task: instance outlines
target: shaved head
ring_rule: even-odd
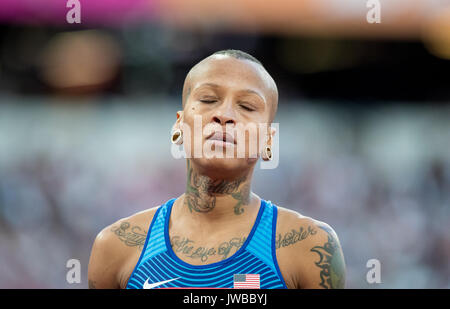
[[[261,62],[254,57],[242,51],[230,49],[219,51],[202,60],[193,67],[192,67],[185,79],[183,87],[182,100],[183,111],[187,101],[198,79],[206,74],[214,68],[221,65],[224,66],[223,70],[215,70],[220,74],[226,74],[227,63],[224,60],[230,59],[241,62],[242,69],[254,75],[259,81],[258,85],[261,92],[267,100],[267,104],[269,109],[269,117],[268,122],[271,123],[275,117],[278,105],[278,92],[276,83],[264,67]]]

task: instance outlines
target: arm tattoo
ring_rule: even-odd
[[[210,212],[215,208],[216,202],[216,198],[215,194],[228,194],[238,201],[234,208],[234,213],[237,215],[241,214],[245,211],[241,207],[250,203],[250,185],[245,183],[239,191],[240,185],[244,183],[246,179],[246,176],[240,178],[232,181],[223,180],[214,180],[206,176],[199,175],[195,173],[190,165],[189,159],[187,162],[187,182],[185,198],[185,202],[191,213],[192,211],[201,212]]]
[[[299,230],[292,229],[291,232],[286,233],[283,238],[280,233],[278,236],[275,240],[276,249],[279,249],[281,247],[286,247],[294,244],[305,239],[310,235],[314,235],[318,232],[312,227],[310,226],[309,225],[307,229],[303,229],[303,227],[300,227]]]
[[[96,282],[92,280],[88,280],[88,285],[89,289],[96,289]]]
[[[171,245],[175,253],[180,253],[190,258],[195,259],[199,259],[203,262],[207,261],[209,257],[218,255],[223,260],[227,258],[234,247],[236,251],[241,247],[245,241],[246,237],[241,238],[235,237],[230,240],[226,242],[222,242],[217,248],[213,247],[212,248],[204,247],[195,247],[194,241],[189,239],[189,238],[177,236],[173,236],[171,239]]]
[[[320,274],[320,280],[321,278],[320,286],[326,289],[340,288],[344,288],[345,284],[345,264],[343,255],[339,245],[331,232],[328,228],[320,227],[327,232],[328,239],[326,243],[322,246],[316,246],[311,249],[311,252],[316,252],[319,256],[319,260],[314,264],[321,269]]]
[[[134,226],[130,228],[130,222],[122,222],[119,227],[114,227],[111,229],[125,245],[132,247],[137,247],[141,250],[145,244],[147,232],[138,226]]]

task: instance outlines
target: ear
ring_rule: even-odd
[[[276,133],[276,128],[275,128],[271,126],[269,126],[268,128],[268,132],[269,130],[270,132],[267,139],[267,144],[268,146],[272,146],[272,140]]]
[[[177,111],[176,116],[177,116],[177,120],[178,120],[182,117],[183,113],[182,109],[181,111]]]
[[[173,126],[173,130],[180,129],[183,123],[183,111],[177,111],[176,115],[177,119]]]
[[[277,131],[276,128],[272,127],[270,127],[270,134],[272,139],[275,135]]]

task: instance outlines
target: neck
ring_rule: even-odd
[[[226,179],[215,179],[197,172],[188,159],[187,164],[187,182],[186,191],[184,195],[184,209],[189,211],[189,213],[200,219],[203,218],[210,220],[219,218],[239,216],[243,214],[252,201],[251,184],[251,173],[242,175],[230,180]]]

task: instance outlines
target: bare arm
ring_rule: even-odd
[[[317,232],[314,236],[302,255],[302,261],[300,269],[301,275],[298,277],[302,279],[299,283],[301,288],[324,289],[336,289],[345,288],[346,270],[344,257],[339,240],[334,230],[326,224],[322,223],[317,225]]]
[[[116,249],[117,241],[111,231],[111,227],[106,227],[97,235],[92,248],[88,269],[88,280],[90,289],[116,289],[120,288],[118,277],[118,271],[121,265],[121,260],[120,253]]]
[[[132,216],[121,219],[109,226],[103,229],[97,236],[94,242],[91,253],[88,270],[88,274],[89,288],[117,289],[126,287],[129,277],[137,262],[146,240],[147,232],[145,228],[151,221],[156,211],[156,207],[138,213]]]

